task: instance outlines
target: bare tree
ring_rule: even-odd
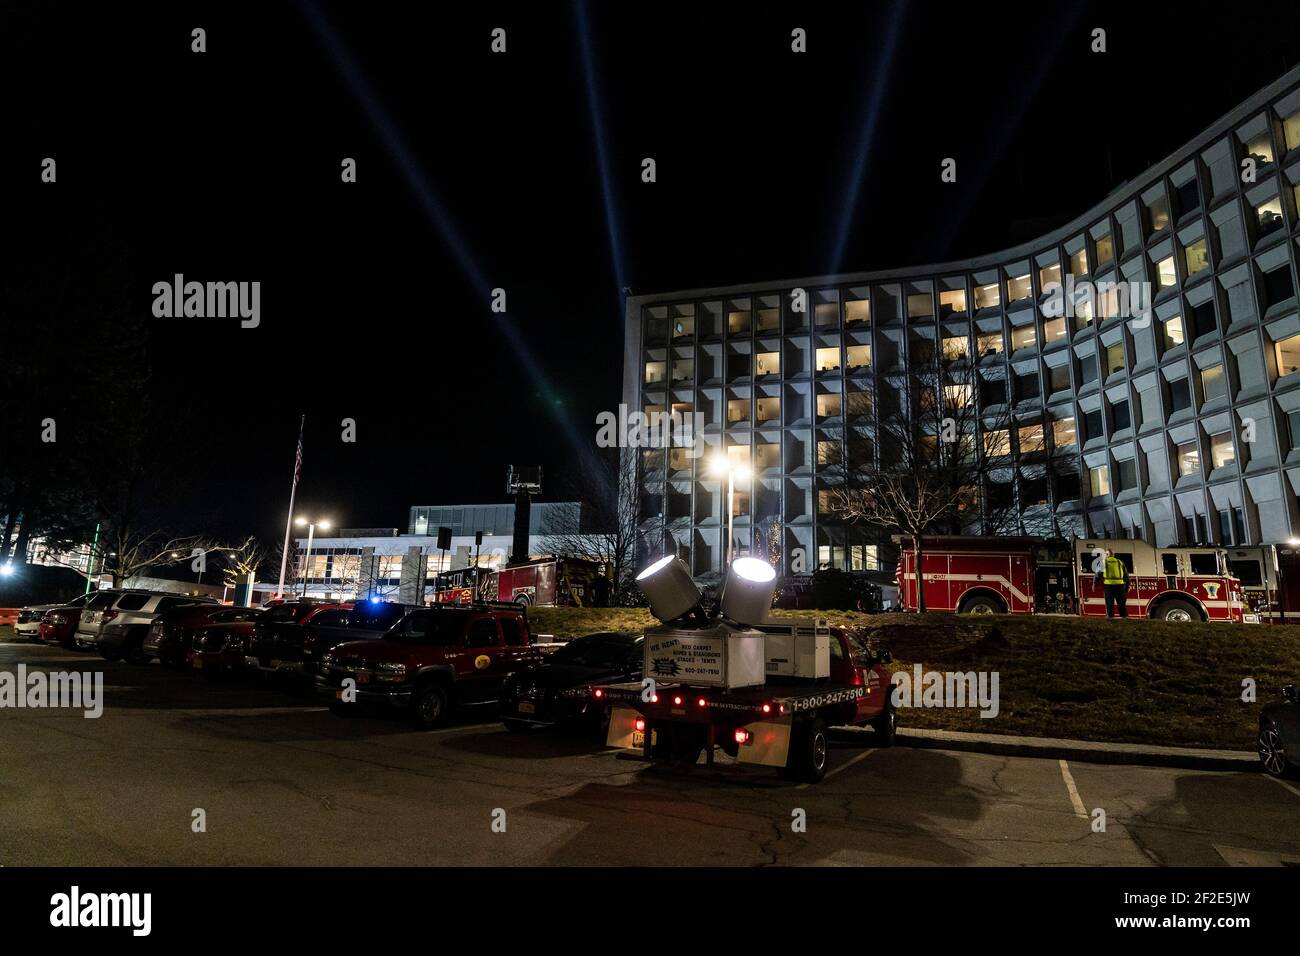
[[[990,535],[1006,533],[1016,520],[1014,482],[1000,480],[1015,467],[1011,463],[1010,398],[1005,380],[983,379],[975,366],[965,361],[944,367],[923,362],[921,368],[879,378],[875,428],[861,424],[863,407],[849,409],[841,483],[828,488],[831,514],[882,533],[897,532],[911,548],[916,568],[922,567],[925,534],[970,532]],[[917,574],[917,610],[925,611],[922,576]]]
[[[569,482],[569,491],[577,500],[551,510],[547,525],[543,530],[542,549],[559,556],[574,557],[605,564],[611,576],[611,603],[620,604],[629,591],[635,566],[639,523],[641,464],[638,449],[610,449],[609,453],[593,457],[591,464],[577,479]]]

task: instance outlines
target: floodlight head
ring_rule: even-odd
[[[637,575],[636,583],[649,601],[652,614],[663,624],[675,620],[685,614],[698,604],[701,594],[692,579],[687,566],[680,557],[670,555],[657,560]]]
[[[757,558],[743,557],[733,561],[725,582],[720,604],[721,613],[727,618],[743,624],[759,624],[767,620],[776,586],[776,574],[771,565]]]

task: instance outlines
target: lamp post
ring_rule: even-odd
[[[294,523],[300,526],[307,525],[309,530],[304,560],[303,577],[301,597],[305,598],[306,593],[311,551],[315,528],[318,524],[324,530],[328,530],[331,523],[327,520],[318,521],[299,516]]]
[[[724,454],[718,454],[712,460],[710,470],[714,476],[721,477],[724,472],[727,478],[727,519],[726,523],[727,543],[724,553],[726,566],[730,565],[732,558],[734,515],[734,498],[736,481],[746,482],[750,480],[752,473],[748,465],[737,464]],[[725,566],[722,570],[725,575]]]

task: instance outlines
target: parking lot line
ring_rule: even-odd
[[[1059,763],[1062,776],[1075,812],[1078,817],[1085,820],[1089,818],[1086,808],[1080,796],[1066,760],[1060,758]]]
[[[1290,791],[1297,796],[1300,796],[1300,789],[1285,780],[1272,776],[1268,776],[1267,779],[1269,779]]]

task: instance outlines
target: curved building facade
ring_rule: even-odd
[[[965,368],[979,415],[999,423],[990,449],[1024,528],[1050,527],[1062,534],[1138,538],[1154,543],[1279,544],[1300,534],[1300,311],[1297,304],[1297,247],[1300,242],[1300,67],[1250,98],[1178,151],[1059,230],[995,255],[920,267],[628,297],[623,401],[632,412],[677,413],[701,424],[704,455],[690,448],[641,449],[641,524],[646,552],[675,548],[698,576],[717,571],[727,546],[727,480],[708,465],[719,452],[753,476],[735,488],[732,548],[776,559],[785,573],[822,566],[867,570],[888,562],[878,535],[835,519],[826,491],[842,480],[845,436],[872,433],[885,397],[916,367]]]

